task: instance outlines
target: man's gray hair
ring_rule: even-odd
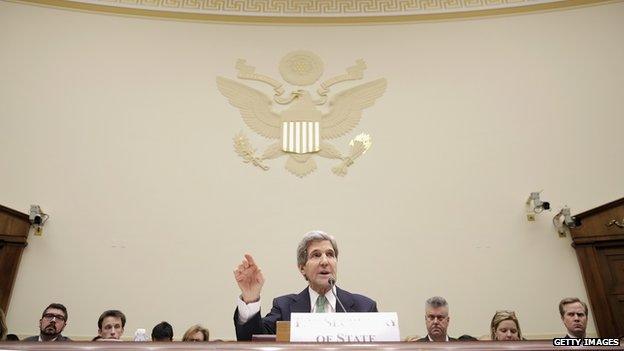
[[[308,258],[308,254],[307,249],[310,243],[314,241],[330,241],[334,251],[336,259],[338,256],[338,247],[336,241],[334,237],[320,230],[317,230],[306,233],[299,243],[297,249],[297,261],[298,267],[304,266],[306,263]]]
[[[444,307],[448,306],[448,304],[445,298],[439,296],[435,296],[426,300],[425,307],[425,308],[429,307],[433,308]]]

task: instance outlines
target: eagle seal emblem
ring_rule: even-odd
[[[330,97],[330,88],[342,82],[362,79],[366,66],[363,60],[357,60],[355,65],[346,69],[346,73],[323,81],[315,92],[303,89],[316,83],[323,74],[324,66],[320,57],[309,51],[300,50],[289,53],[281,59],[279,66],[280,75],[284,81],[298,88],[287,94],[283,83],[268,76],[256,73],[255,67],[248,65],[244,59],[238,59],[236,66],[238,79],[259,81],[270,85],[274,92],[272,97],[258,90],[228,78],[217,77],[217,88],[229,101],[231,105],[239,109],[242,119],[249,128],[263,137],[277,141],[267,147],[261,155],[257,155],[248,138],[241,132],[234,137],[234,147],[236,152],[246,162],[265,170],[270,169],[264,161],[287,156],[285,168],[298,177],[305,177],[317,168],[314,156],[339,160],[339,164],[331,169],[338,176],[346,176],[348,167],[371,147],[371,136],[361,133],[349,142],[350,152],[345,156],[328,141],[343,136],[352,131],[358,124],[365,108],[370,107],[385,92],[387,85],[386,79],[380,78],[342,91]]]

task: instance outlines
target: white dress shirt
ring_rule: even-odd
[[[429,335],[428,333],[427,336],[430,342],[434,342],[434,341]],[[447,334],[446,337],[445,335],[446,339],[446,340],[444,341],[449,342],[449,338]]]

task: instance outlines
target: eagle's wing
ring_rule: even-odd
[[[331,100],[330,105],[331,109],[328,114],[324,115],[321,121],[321,139],[330,139],[339,137],[349,132],[359,123],[364,109],[373,105],[376,99],[380,97],[385,92],[387,84],[386,79],[382,78],[349,89],[340,93]]]
[[[217,85],[220,92],[229,99],[229,102],[240,110],[243,119],[247,126],[259,134],[267,138],[276,139],[281,137],[281,124],[279,115],[271,110],[271,100],[264,93],[232,80],[221,77],[217,77]]]

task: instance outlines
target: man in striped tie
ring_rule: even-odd
[[[235,278],[241,291],[234,317],[237,340],[242,341],[251,340],[253,334],[275,334],[277,321],[289,321],[291,312],[307,312],[320,313],[343,312],[377,312],[377,306],[375,301],[362,295],[350,293],[335,286],[329,282],[336,279],[337,268],[338,248],[335,240],[332,236],[320,231],[313,231],[306,234],[300,242],[297,249],[297,262],[300,272],[308,283],[308,287],[298,294],[289,294],[274,299],[271,311],[262,319],[260,313],[260,295],[264,282],[264,278],[260,269],[251,255],[246,254],[242,262],[234,271]]]

